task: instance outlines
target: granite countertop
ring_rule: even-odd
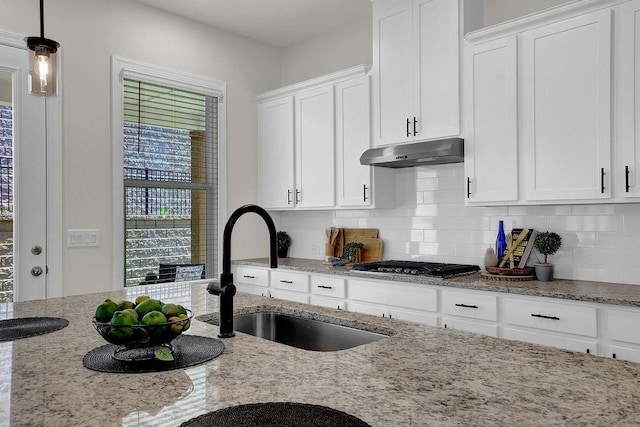
[[[333,274],[355,279],[370,279],[394,281],[405,283],[442,286],[456,288],[507,293],[521,295],[537,296],[598,303],[628,306],[640,307],[640,286],[634,285],[587,281],[556,279],[550,282],[530,281],[506,281],[490,280],[477,273],[445,279],[420,276],[414,276],[397,274],[356,272],[349,268],[324,265],[322,261],[296,258],[283,258],[278,260],[278,267],[295,271],[324,274]],[[269,258],[257,258],[259,259],[235,260],[233,264],[250,266],[269,267]]]
[[[204,284],[166,284],[114,292],[0,305],[2,318],[42,315],[66,317],[70,322],[67,328],[46,335],[0,343],[0,425],[25,426],[174,426],[198,415],[222,408],[245,403],[288,401],[328,406],[355,416],[375,427],[457,425],[640,425],[640,364],[604,358],[458,331],[306,305],[239,293],[235,299],[236,312],[246,312],[269,307],[315,317],[327,317],[338,323],[358,322],[370,329],[394,331],[392,336],[370,344],[335,352],[313,352],[290,347],[241,333],[224,341],[225,351],[216,359],[194,367],[158,373],[134,374],[113,374],[96,372],[85,368],[81,360],[88,351],[105,344],[90,323],[95,306],[105,298],[132,299],[143,293],[185,305],[204,319],[218,310],[218,298],[207,293]],[[218,327],[195,319],[188,333],[215,338]]]

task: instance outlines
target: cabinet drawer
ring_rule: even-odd
[[[490,336],[497,337],[498,335],[498,326],[496,325],[487,324],[464,320],[449,318],[443,318],[442,320],[444,328],[456,329]]]
[[[350,300],[355,300],[382,304],[386,306],[393,306],[437,312],[437,290],[421,286],[407,286],[395,283],[375,282],[356,280],[348,280],[348,292]]]
[[[442,309],[444,314],[454,315],[492,321],[497,321],[497,297],[489,295],[481,295],[473,293],[442,290]]]
[[[286,300],[305,304],[309,304],[309,296],[307,293],[293,292],[287,291],[280,289],[270,289],[270,296],[274,298]]]
[[[340,278],[324,276],[312,275],[311,278],[311,292],[312,294],[328,296],[338,298],[345,298],[346,293],[345,290],[345,280]]]
[[[342,310],[347,310],[347,306],[346,301],[340,299],[336,299],[329,297],[315,295],[311,294],[310,297],[310,304],[324,307]]]
[[[294,273],[283,271],[272,270],[270,283],[272,288],[288,290],[309,293],[309,276],[306,274]]]
[[[268,278],[268,270],[255,268],[243,267],[235,267],[234,281],[237,283],[258,286],[268,287],[269,283]]]
[[[521,330],[509,328],[503,328],[502,338],[527,342],[535,344],[544,345],[556,348],[564,349],[577,352],[589,353],[595,355],[597,354],[597,345],[596,341],[583,340],[542,333]]]
[[[531,300],[504,298],[504,322],[510,324],[542,329],[551,331],[575,334],[593,337],[597,337],[597,313],[595,308],[569,304],[553,303]]]
[[[614,310],[608,310],[608,335],[610,339],[640,344],[640,311]]]

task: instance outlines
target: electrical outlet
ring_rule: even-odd
[[[312,246],[311,245],[310,252],[313,255],[318,255],[320,251],[320,247],[316,245]]]
[[[67,232],[67,247],[95,247],[99,246],[99,229],[68,229]]]

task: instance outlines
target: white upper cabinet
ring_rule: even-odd
[[[370,134],[370,81],[368,75],[336,84],[336,135],[337,191],[338,205],[355,207],[371,205],[371,180],[374,168],[367,166],[360,165],[359,159],[363,152],[371,147]]]
[[[619,50],[617,51],[620,65],[619,80],[620,118],[619,139],[620,155],[616,164],[614,175],[617,179],[616,188],[624,198],[633,198],[640,197],[640,144],[640,0],[634,0],[621,5],[617,23],[619,24]]]
[[[459,2],[450,0],[378,0],[373,3],[374,66],[373,71],[373,145],[392,144],[459,134]]]
[[[260,204],[267,209],[294,208],[293,199],[295,190],[294,153],[294,103],[292,95],[284,97],[265,101],[258,104],[259,159],[260,183]]]
[[[333,86],[329,85],[295,95],[295,123],[296,179],[295,204],[300,207],[307,208],[330,207],[335,205],[335,170],[334,158],[335,136],[335,111]]]
[[[524,150],[524,178],[526,199],[543,201],[610,198],[611,194],[611,120],[612,102],[611,98],[612,42],[611,25],[612,13],[609,8],[553,23],[523,32],[522,39],[523,72],[522,81],[522,139]]]
[[[465,78],[468,86],[466,101],[469,106],[469,131],[465,141],[465,171],[467,178],[467,202],[491,202],[518,201],[518,166],[517,47],[517,36],[511,36],[467,47],[465,60],[468,66]]]

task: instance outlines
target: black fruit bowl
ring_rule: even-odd
[[[98,332],[107,342],[130,349],[157,346],[169,343],[177,337],[185,330],[189,329],[191,320],[193,316],[193,312],[187,309],[187,318],[158,325],[116,325],[100,322],[93,318],[92,323],[94,327]]]

